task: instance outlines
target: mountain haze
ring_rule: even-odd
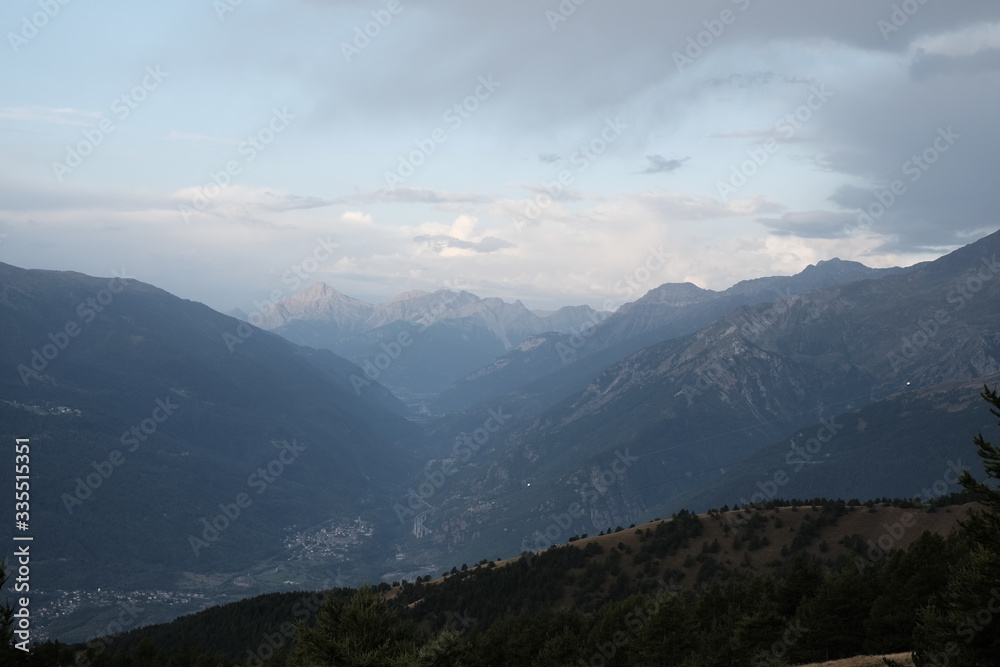
[[[530,336],[545,332],[572,332],[607,316],[586,306],[568,306],[553,312],[532,312],[519,301],[510,303],[498,298],[481,298],[465,291],[439,290],[433,293],[418,291],[406,292],[382,304],[370,304],[345,296],[326,284],[318,283],[293,296],[261,308],[258,324],[297,343],[330,350],[361,365],[369,363],[367,379],[376,379],[406,396],[420,396],[439,392],[456,380],[519,345]],[[408,341],[407,349],[383,368],[375,367],[376,357],[401,341]]]
[[[4,332],[0,340],[0,420],[4,439],[29,438],[36,454],[32,469],[32,510],[38,554],[32,571],[48,590],[163,589],[208,595],[239,595],[260,589],[255,576],[284,563],[284,579],[302,583],[329,566],[329,556],[378,547],[370,530],[354,532],[356,539],[323,544],[322,530],[348,530],[359,517],[371,523],[374,507],[393,494],[414,464],[421,435],[401,414],[406,409],[387,390],[374,383],[359,397],[349,379],[362,370],[331,352],[306,348],[140,282],[49,271],[26,270],[3,264],[0,269]],[[0,509],[4,525],[13,526],[13,502]],[[237,518],[217,517],[242,501]],[[229,526],[215,532],[206,529],[206,521]]]
[[[38,528],[36,573],[58,592],[41,599],[56,636],[81,638],[102,632],[113,600],[139,600],[151,606],[145,623],[257,593],[376,581],[410,580],[456,564],[544,549],[571,537],[678,511],[793,496],[870,497],[953,493],[955,471],[972,466],[965,437],[985,425],[975,397],[980,385],[1000,379],[1000,232],[936,260],[906,269],[874,271],[850,262],[826,261],[795,276],[746,281],[720,293],[685,284],[664,284],[610,316],[580,306],[534,314],[521,304],[454,291],[408,292],[384,304],[365,304],[320,283],[250,319],[275,328],[270,332],[135,280],[0,266],[0,303],[6,327],[0,340],[0,410],[5,438],[29,438],[41,456],[32,468],[33,520]],[[359,362],[286,339],[292,332],[352,348]],[[155,603],[142,596],[154,589],[165,592]],[[0,519],[13,526],[9,504]]]
[[[881,277],[795,295],[767,304],[741,306],[693,333],[649,346],[602,370],[582,390],[522,424],[494,448],[492,441],[434,503],[435,509],[422,519],[425,526],[444,535],[453,549],[472,560],[520,538],[522,549],[546,545],[539,537],[559,512],[576,501],[587,510],[572,525],[558,531],[560,535],[642,520],[657,507],[677,507],[670,498],[684,499],[706,484],[748,496],[753,494],[752,473],[735,490],[725,485],[746,460],[772,442],[803,442],[819,433],[862,453],[885,438],[881,431],[819,430],[824,420],[839,419],[858,430],[856,411],[889,399],[879,421],[908,420],[915,412],[892,398],[907,390],[926,390],[937,396],[947,383],[960,383],[957,397],[925,404],[933,412],[906,433],[931,439],[942,436],[940,429],[931,429],[936,411],[950,427],[976,429],[981,417],[970,412],[972,388],[1000,372],[1000,263],[1000,234],[994,234],[938,260]],[[932,440],[922,445],[938,453],[921,456],[907,465],[908,474],[896,483],[918,495],[921,485],[939,478],[954,450]],[[827,484],[829,490],[876,492],[878,481],[870,478],[865,485]],[[880,462],[909,455],[906,450],[870,449]],[[465,509],[472,497],[483,510],[473,516]],[[892,439],[895,447],[904,447],[907,439]]]
[[[871,269],[859,263],[834,259],[813,264],[794,276],[775,276],[743,281],[721,292],[703,289],[689,283],[667,283],[651,290],[637,301],[625,304],[607,318],[563,336],[547,334],[533,340],[529,349],[513,350],[486,367],[461,379],[440,395],[433,405],[439,411],[461,410],[480,403],[501,398],[538,406],[547,406],[580,390],[604,368],[647,346],[694,332],[739,307],[785,299],[817,289],[898,274],[905,269]]]

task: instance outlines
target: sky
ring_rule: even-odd
[[[408,290],[462,289],[543,309],[579,304],[611,309],[665,282],[689,282],[714,290],[763,275],[789,275],[834,256],[882,268],[931,260],[996,230],[1000,101],[1000,4],[993,0],[684,1],[602,0],[177,0],[167,3],[53,0],[6,0],[0,10],[0,263],[105,276],[118,272],[224,311],[262,304],[322,281],[353,297],[379,303]]]

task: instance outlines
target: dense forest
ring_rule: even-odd
[[[2,664],[170,667],[369,665],[680,665],[788,665],[860,655],[912,652],[916,665],[1000,665],[1000,521],[1000,449],[979,434],[974,441],[990,480],[980,482],[966,472],[960,480],[966,494],[925,503],[910,500],[857,502],[817,499],[713,510],[703,517],[685,511],[645,526],[609,529],[594,537],[574,536],[568,544],[501,563],[492,561],[452,568],[443,578],[325,591],[265,595],[74,647],[53,641],[35,645],[29,654],[13,649],[9,606],[2,615]],[[884,525],[885,535],[867,540],[849,528],[866,519]],[[945,534],[919,529],[919,520],[947,516],[955,528]],[[1000,418],[1000,395],[986,387],[982,393],[994,416]]]

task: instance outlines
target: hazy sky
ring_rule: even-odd
[[[687,281],[718,290],[747,277],[795,273],[811,263],[836,256],[877,266],[904,265],[939,256],[999,228],[997,210],[1000,98],[1000,2],[928,0],[724,0],[720,1],[474,0],[177,0],[162,3],[52,0],[7,0],[0,9],[4,43],[0,48],[0,261],[28,268],[71,269],[102,276],[116,270],[225,311],[321,280],[352,296],[378,302],[405,290],[456,287],[541,307],[625,299],[618,286],[625,276],[638,276],[642,292],[664,282]],[[650,253],[667,257],[663,269]]]

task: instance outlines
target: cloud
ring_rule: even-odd
[[[205,187],[188,187],[172,193],[173,207],[178,216],[181,208],[189,213],[183,217],[187,221],[202,214],[208,214],[231,221],[238,221],[255,226],[274,227],[279,223],[261,216],[268,214],[278,214],[301,210],[322,208],[332,205],[332,201],[313,196],[305,196],[267,187],[251,187],[239,185],[233,185],[217,189],[214,197],[208,197],[209,189]]]
[[[953,56],[948,55],[920,53],[914,59],[910,68],[911,76],[917,81],[927,81],[937,77],[951,76],[981,72],[993,72],[1000,71],[1000,48],[992,48],[967,55]]]
[[[373,220],[372,216],[363,212],[357,211],[345,211],[341,216],[341,220],[345,222],[368,225],[372,224]]]
[[[702,196],[696,197],[670,193],[651,193],[645,192],[620,197],[624,202],[632,202],[670,222],[679,223],[711,219],[723,219],[733,217],[780,213],[787,209],[786,205],[763,196],[752,196],[723,202],[713,197]]]
[[[840,150],[825,153],[810,155],[799,155],[789,156],[792,160],[816,170],[837,174],[848,174],[857,176],[872,177],[878,172],[874,171],[866,153],[848,150]]]
[[[719,132],[708,134],[709,138],[720,139],[753,139],[758,143],[762,143],[776,135],[776,131],[772,128],[765,130],[750,130],[723,132]]]
[[[26,122],[35,122],[60,125],[91,126],[103,116],[100,112],[84,111],[72,108],[49,108],[37,106],[33,107],[8,107],[0,108],[0,120],[6,120]]]
[[[858,226],[857,215],[845,212],[821,211],[798,211],[787,212],[778,218],[757,218],[758,222],[771,229],[773,233],[782,236],[794,236],[807,239],[833,239],[846,237],[850,230]]]
[[[327,276],[371,301],[412,288],[433,289],[457,271],[496,294],[573,304],[594,295],[618,297],[612,286],[642,261],[646,247],[666,245],[676,257],[659,281],[691,280],[714,288],[757,275],[794,271],[834,253],[849,259],[915,257],[924,248],[945,247],[996,227],[995,158],[1000,149],[994,116],[1000,102],[997,55],[1000,6],[995,0],[925,3],[898,29],[884,36],[877,21],[890,19],[893,0],[726,2],[737,19],[709,44],[702,33],[720,10],[697,0],[638,0],[636,13],[613,3],[580,3],[566,21],[552,27],[544,13],[559,0],[470,3],[466,0],[407,3],[349,63],[340,48],[372,19],[370,0],[301,0],[291,3],[246,3],[226,21],[193,21],[183,45],[129,14],[63,34],[64,50],[77,56],[62,67],[49,58],[22,58],[13,70],[0,120],[6,141],[0,156],[0,223],[9,234],[3,250],[32,265],[107,273],[120,256],[136,257],[150,281],[232,307],[235,294],[261,299],[322,233],[340,234],[344,255],[322,267]],[[224,188],[192,225],[180,225],[176,205],[187,202],[208,173],[236,153],[224,138],[259,133],[270,108],[287,105],[298,116],[229,187]],[[83,139],[78,129],[109,116],[117,129],[61,188],[51,177],[51,163]],[[747,158],[747,149],[770,140],[797,143],[771,156],[733,202],[719,202],[714,184]],[[150,54],[162,59],[172,76],[125,120],[108,110],[114,96],[130,91]],[[907,188],[865,234],[845,235],[844,227],[896,179]],[[810,86],[823,84],[836,93],[788,139],[774,125],[807,102]],[[952,126],[963,137],[913,182],[904,166],[929,149],[942,126]],[[402,188],[384,189],[384,173],[421,147],[427,159]],[[443,115],[473,96],[481,76],[492,76],[503,85],[448,122]],[[686,50],[689,38],[702,41],[703,53],[681,72],[671,55]],[[163,26],[183,21],[185,9],[158,4]],[[629,127],[608,142],[605,120],[618,117]],[[427,144],[437,127],[448,139]],[[267,39],[276,34],[295,34],[296,40]],[[635,179],[635,173],[672,176]],[[529,220],[520,230],[511,216]]]
[[[571,202],[588,200],[596,200],[601,198],[595,193],[586,194],[575,188],[564,186],[558,193],[558,200],[565,202]],[[536,184],[514,183],[508,187],[526,190],[534,193],[538,195],[552,196],[553,188],[551,184]]]
[[[487,236],[476,242],[468,241],[444,234],[422,235],[413,238],[415,242],[425,244],[430,251],[440,255],[447,249],[469,250],[478,253],[490,253],[507,248],[516,247],[511,243],[499,238]]]
[[[0,179],[0,212],[34,215],[47,218],[61,211],[79,212],[84,211],[103,213],[109,211],[139,211],[174,208],[175,204],[171,195],[154,194],[147,191],[124,190],[104,191],[92,188],[78,188],[47,183],[14,181],[4,182]]]
[[[986,22],[967,25],[957,30],[930,35],[922,35],[912,42],[911,48],[914,52],[952,57],[971,56],[981,51],[1000,49],[1000,22]]]
[[[735,73],[725,77],[717,77],[709,79],[707,83],[711,85],[720,86],[726,85],[741,88],[745,88],[755,86],[762,86],[770,84],[775,79],[775,73],[771,71],[757,71],[759,72]]]
[[[398,204],[415,203],[443,204],[454,203],[490,203],[494,198],[489,196],[471,192],[460,192],[438,191],[426,188],[406,187],[397,187],[390,189],[382,189],[365,192],[338,200],[337,203],[394,203]]]
[[[331,205],[331,201],[318,197],[297,195],[289,193],[265,189],[262,194],[262,199],[259,204],[263,208],[273,211],[287,211],[301,209],[308,209],[325,207]]]
[[[649,164],[641,171],[636,173],[645,174],[670,173],[682,167],[690,159],[689,157],[677,158],[671,158],[669,159],[662,155],[657,154],[655,155],[647,155],[646,158]]]
[[[713,133],[707,136],[714,139],[749,140],[751,144],[762,145],[771,142],[778,144],[787,144],[804,143],[812,140],[804,136],[805,132],[797,131],[789,135],[788,131],[781,131],[776,126],[761,130],[748,130]]]
[[[170,131],[165,138],[170,141],[182,141],[206,143],[215,143],[229,145],[239,145],[240,141],[221,137],[212,136],[196,133],[186,133],[175,131]]]

